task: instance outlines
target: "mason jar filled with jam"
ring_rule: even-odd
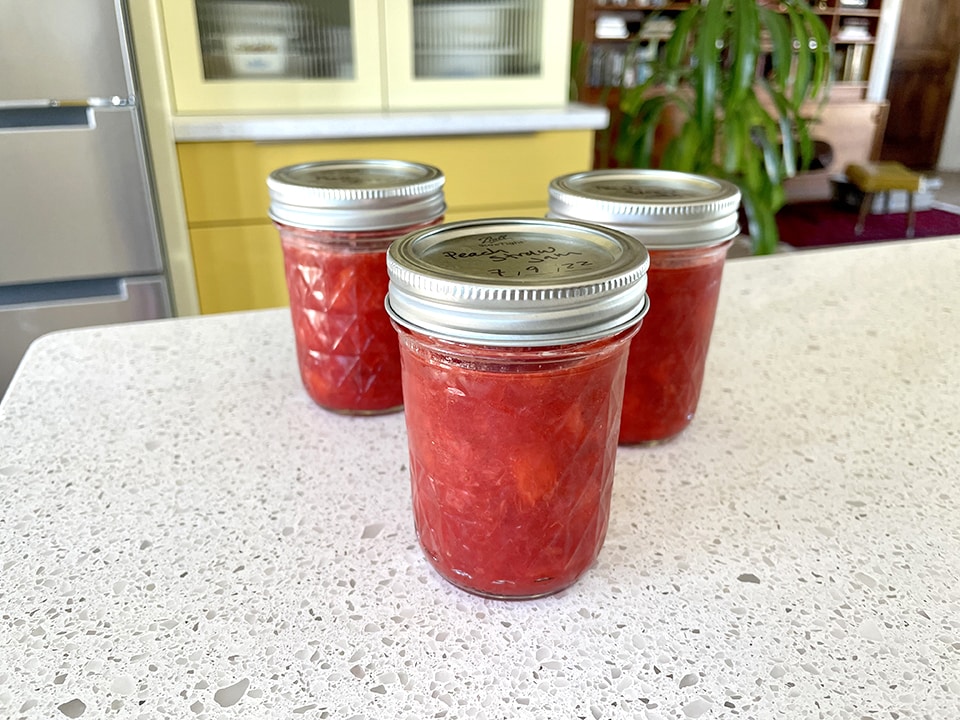
[[[664,441],[682,432],[693,419],[698,405],[726,255],[739,230],[740,192],[736,186],[724,180],[679,172],[637,169],[592,170],[555,178],[549,185],[549,217],[598,223],[630,234],[646,246],[650,255],[648,291],[652,310],[641,331],[634,337],[628,366],[620,433],[620,444],[646,444]]]
[[[530,598],[553,594],[573,584],[596,559],[604,540],[608,522],[628,348],[647,310],[646,271],[650,260],[642,244],[625,233],[575,222],[507,218],[451,223],[415,232],[390,245],[387,261],[391,283],[386,305],[399,333],[415,527],[424,555],[443,578],[472,593],[495,598]]]
[[[441,222],[445,213],[444,174],[430,165],[391,160],[345,160],[299,164],[276,169],[266,179],[271,199],[270,215],[280,235],[300,374],[307,393],[320,407],[346,414],[376,414],[402,409],[399,350],[396,335],[383,305],[388,286],[385,256],[390,243],[403,235]]]

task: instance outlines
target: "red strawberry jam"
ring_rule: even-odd
[[[399,356],[396,334],[384,309],[388,283],[385,261],[386,244],[395,236],[394,230],[386,234],[386,242],[370,243],[369,232],[362,243],[351,242],[355,234],[309,231],[280,226],[291,312],[295,334],[299,367],[304,387],[315,402],[330,410],[357,413],[377,413],[400,409],[402,405]]]
[[[652,309],[633,341],[629,359],[620,432],[620,444],[650,443],[667,439],[681,432],[693,419],[699,400],[721,282],[726,253],[730,243],[726,242],[708,249],[664,250],[649,249],[651,261],[647,290]]]
[[[438,341],[401,328],[405,409],[410,451],[413,506],[418,539],[428,559],[445,579],[471,592],[493,597],[535,597],[554,593],[572,584],[593,563],[603,543],[607,527],[617,445],[617,435],[629,339],[636,327],[615,337],[563,347],[524,349],[491,348]]]

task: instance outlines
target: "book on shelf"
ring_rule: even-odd
[[[844,60],[842,74],[838,79],[844,82],[864,82],[868,80],[870,65],[872,54],[872,45],[860,44],[855,44],[845,49]]]

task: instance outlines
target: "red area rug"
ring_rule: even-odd
[[[799,203],[785,206],[777,215],[777,222],[782,242],[795,247],[819,247],[902,239],[906,238],[907,213],[872,214],[867,217],[863,234],[856,237],[854,230],[857,218],[857,211],[830,201]],[[915,238],[925,238],[960,234],[960,208],[956,208],[957,212],[950,212],[942,208],[951,206],[916,211]]]

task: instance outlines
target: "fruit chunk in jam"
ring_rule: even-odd
[[[476,594],[501,598],[528,598],[551,594],[569,586],[593,563],[602,546],[608,522],[627,349],[636,326],[612,338],[549,348],[496,348],[445,342],[399,327],[415,524],[421,547],[436,570],[451,583]]]
[[[633,340],[629,357],[619,440],[621,444],[639,444],[665,440],[681,432],[691,422],[697,408],[718,299],[725,257],[730,241],[717,246],[676,250],[650,250],[651,263],[647,288],[651,309],[640,331]]]
[[[291,313],[295,334],[299,368],[304,387],[315,402],[330,410],[357,414],[378,413],[399,410],[402,406],[399,354],[396,334],[383,307],[388,285],[385,257],[386,247],[398,232],[381,233],[382,240],[371,242],[370,233],[339,233],[301,229],[278,225],[282,242]]]

